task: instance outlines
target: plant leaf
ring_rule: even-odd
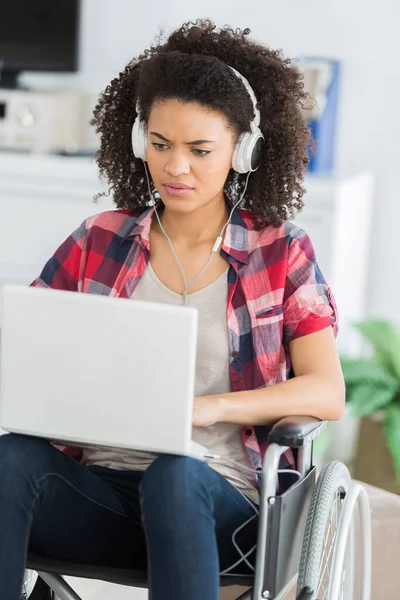
[[[358,385],[353,385],[346,389],[346,400],[350,405],[352,413],[357,416],[367,416],[387,406],[393,401],[397,394],[398,390],[398,386],[382,385],[377,386],[372,385],[368,382],[365,382]]]
[[[400,481],[400,404],[393,404],[385,410],[384,431],[387,446],[392,456],[394,465],[396,472],[397,480]]]
[[[344,356],[340,356],[341,365],[346,385],[354,385],[368,381],[369,383],[377,385],[383,385],[398,386],[400,389],[400,381],[398,381],[385,368],[372,360],[355,358]]]
[[[313,455],[317,458],[323,457],[325,453],[330,446],[332,442],[332,433],[330,427],[330,423],[329,423],[325,430],[320,433],[313,442]]]
[[[385,320],[367,320],[354,325],[364,338],[370,342],[374,350],[376,357],[381,364],[383,363],[390,372],[400,381],[400,333],[394,324]]]

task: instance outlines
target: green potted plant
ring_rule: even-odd
[[[357,452],[354,465],[354,477],[376,486],[400,493],[400,333],[394,324],[387,320],[365,320],[354,325],[368,345],[368,355],[360,357],[340,356],[346,387],[346,403],[353,414],[361,419]]]

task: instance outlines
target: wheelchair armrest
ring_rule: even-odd
[[[326,427],[328,421],[322,421],[314,417],[302,416],[293,416],[280,419],[273,427],[269,435],[269,442],[283,446],[287,446],[291,448],[299,448],[303,447],[308,443],[314,440]]]

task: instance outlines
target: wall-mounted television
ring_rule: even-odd
[[[17,87],[18,74],[22,71],[36,71],[75,72],[78,67],[78,48],[80,5],[80,0],[0,0],[0,87]]]

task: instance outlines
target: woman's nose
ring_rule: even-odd
[[[182,174],[188,174],[190,171],[190,162],[187,156],[186,156],[181,152],[171,152],[165,165],[165,171],[169,173],[172,177],[177,177]]]

